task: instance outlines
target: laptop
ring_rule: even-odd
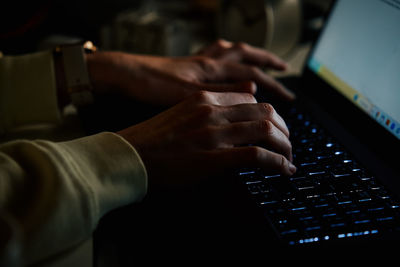
[[[101,220],[95,236],[95,254],[102,257],[110,253],[124,266],[133,265],[141,256],[147,261],[149,252],[159,255],[166,253],[175,259],[194,253],[202,258],[224,252],[247,253],[269,258],[275,254],[268,249],[282,248],[285,254],[289,248],[341,247],[346,244],[388,244],[392,241],[400,241],[400,172],[398,163],[400,150],[400,46],[400,5],[395,0],[338,0],[333,4],[323,30],[310,53],[300,80],[289,87],[296,92],[298,97],[294,104],[272,103],[284,118],[290,130],[295,164],[299,169],[293,176],[267,175],[257,169],[240,170],[226,177],[174,193],[168,192],[157,192],[158,198],[115,211]],[[261,102],[271,102],[264,90],[258,90],[257,99]]]
[[[267,175],[257,169],[239,170],[239,176],[247,190],[249,196],[272,230],[279,245],[291,247],[339,246],[347,244],[381,244],[387,241],[400,241],[400,174],[399,170],[400,124],[400,1],[382,0],[337,0],[332,6],[323,29],[307,59],[301,79],[294,89],[299,97],[295,104],[274,106],[287,122],[290,132],[295,164],[299,169],[293,176]],[[268,101],[268,96],[258,95],[259,102]]]

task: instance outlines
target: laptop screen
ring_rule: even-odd
[[[358,107],[374,119],[388,131],[400,139],[400,0],[338,0],[335,5],[324,29],[307,63],[309,68]]]

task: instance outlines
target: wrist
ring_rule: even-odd
[[[89,76],[95,92],[100,94],[107,93],[111,90],[120,89],[122,81],[120,80],[121,73],[118,72],[121,71],[119,67],[120,63],[120,58],[124,57],[122,52],[98,52],[94,54],[86,54],[86,59]]]

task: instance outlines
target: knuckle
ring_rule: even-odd
[[[236,49],[241,52],[243,52],[247,51],[248,47],[249,46],[245,43],[243,42],[239,42],[235,44],[235,49]]]
[[[220,39],[217,40],[215,44],[220,48],[225,48],[225,44],[228,42],[225,40],[220,38]]]
[[[263,153],[262,148],[255,146],[253,146],[248,148],[248,157],[251,161],[255,162],[259,162],[262,158]]]
[[[213,73],[216,69],[216,61],[210,57],[200,56],[195,59],[197,63],[200,67],[201,69],[207,73]]]
[[[257,103],[257,101],[254,95],[253,95],[249,93],[239,93],[242,94],[242,95],[244,99],[247,103]]]
[[[258,126],[260,131],[267,135],[272,135],[274,132],[274,127],[272,122],[268,120],[262,120],[260,121],[259,122],[259,126]]]
[[[271,104],[267,103],[263,103],[262,106],[265,113],[268,118],[271,118],[275,111],[274,107]]]
[[[204,119],[204,118],[208,118],[212,117],[216,110],[216,107],[212,105],[206,104],[201,104],[203,105],[199,105],[197,109],[198,111],[199,116]]]
[[[211,102],[211,98],[212,98],[209,91],[201,90],[197,92],[193,95],[195,101],[201,103],[207,103]]]
[[[279,155],[278,158],[278,164],[279,168],[283,173],[287,168],[287,160],[283,155]]]

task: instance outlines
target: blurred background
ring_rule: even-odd
[[[195,52],[201,47],[219,38],[235,41],[243,41],[259,47],[263,47],[288,60],[295,55],[298,47],[313,40],[323,22],[323,16],[330,4],[331,0],[167,0],[105,0],[101,1],[89,0],[36,0],[22,3],[18,1],[2,1],[2,15],[0,19],[0,50],[5,54],[19,54],[47,48],[55,44],[70,42],[77,40],[92,40],[100,49],[169,56],[183,56]]]
[[[235,42],[246,42],[272,51],[289,63],[289,71],[281,72],[268,72],[276,78],[285,78],[287,83],[296,82],[295,78],[301,74],[305,59],[315,38],[324,22],[324,15],[333,0],[67,0],[40,0],[30,1],[2,0],[0,22],[0,51],[6,55],[17,55],[52,48],[57,45],[81,41],[91,40],[101,50],[116,50],[131,53],[166,56],[184,56],[194,53],[219,38],[223,38]],[[122,129],[154,115],[162,110],[150,108],[142,103],[131,104],[133,100],[115,96],[102,96],[98,95],[94,105],[79,112],[80,119],[76,119],[76,110],[71,104],[64,110],[65,124],[70,128],[69,120],[73,123],[82,121],[88,135],[105,130],[114,131]],[[121,114],[147,114],[135,120],[130,117],[116,122],[115,117],[121,117]],[[68,133],[63,129],[59,132]]]
[[[2,0],[0,22],[0,51],[7,55],[17,55],[51,48],[55,45],[87,40],[93,41],[100,50],[114,50],[152,55],[171,56],[184,56],[194,53],[204,46],[222,38],[235,42],[244,42],[270,50],[289,62],[292,67],[289,75],[300,74],[304,60],[312,42],[319,32],[324,21],[324,15],[331,4],[331,0],[101,0],[38,0],[32,1]],[[106,130],[114,131],[131,125],[144,118],[132,118],[132,114],[145,114],[149,116],[159,111],[148,111],[138,103],[134,105],[119,97],[114,100],[108,96],[80,114],[81,120],[77,120],[74,116],[68,116],[60,130],[50,133],[75,136],[76,132],[69,133],[70,125],[79,125],[82,119],[85,130],[88,134]],[[109,266],[115,266],[112,255],[116,248],[121,249],[128,257],[131,253],[131,246],[117,247],[114,243],[120,243],[127,239],[130,245],[130,235],[125,232],[134,223],[147,225],[147,218],[155,216],[139,209],[138,217],[127,219],[125,213],[121,212],[122,219],[118,220],[118,212],[115,219],[111,218],[103,220],[95,237],[95,258],[98,257],[96,266],[106,266],[105,262],[111,262]],[[83,258],[91,253],[91,245],[87,245],[81,252]],[[130,114],[122,123],[114,119],[120,118],[122,114]],[[67,259],[65,266],[74,266]],[[152,237],[164,229],[160,228]],[[113,222],[117,222],[118,227],[114,227]],[[36,138],[43,137],[35,133]],[[142,243],[148,238],[141,238]],[[143,215],[144,219],[137,221]]]

